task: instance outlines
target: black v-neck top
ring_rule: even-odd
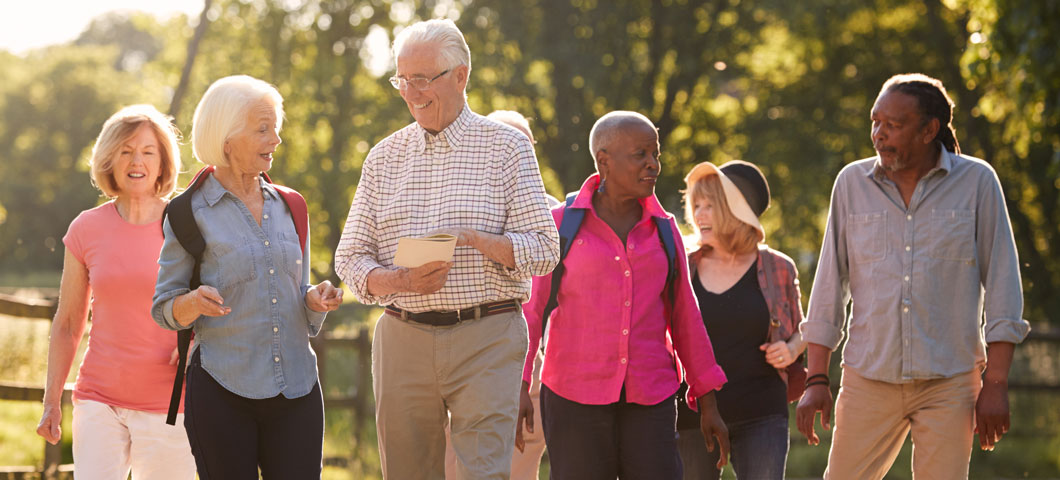
[[[722,389],[716,392],[718,409],[724,421],[730,423],[776,414],[787,415],[786,386],[774,368],[766,361],[764,352],[758,347],[767,342],[770,316],[763,294],[757,280],[757,259],[742,277],[727,291],[720,293],[706,291],[696,274],[691,281],[714,352],[717,362],[723,368],[728,380]],[[698,415],[681,402],[678,424],[680,428],[699,428]]]

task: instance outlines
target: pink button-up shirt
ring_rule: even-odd
[[[720,387],[726,379],[714,356],[690,282],[687,265],[683,258],[679,258],[672,322],[668,329],[669,299],[664,289],[668,270],[666,252],[660,241],[652,216],[668,218],[680,256],[684,251],[681,236],[673,219],[662,207],[654,195],[641,200],[643,215],[629,234],[625,246],[613,230],[597,216],[592,204],[592,196],[600,181],[595,174],[585,181],[572,207],[589,209],[564,261],[566,269],[558,295],[558,304],[548,323],[549,333],[541,381],[561,397],[584,404],[604,405],[618,401],[624,384],[627,402],[648,405],[657,404],[676,393],[681,380],[681,363],[686,371],[690,398],[695,398]],[[529,349],[522,378],[530,383],[534,357],[542,336],[541,317],[550,292],[552,278],[550,274],[534,278],[531,300],[523,306],[529,329]],[[561,224],[564,208],[558,207],[551,211],[557,226]]]

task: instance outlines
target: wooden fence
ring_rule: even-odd
[[[353,432],[361,431],[374,411],[371,394],[371,343],[367,327],[363,326],[349,333],[340,334],[330,331],[329,326],[336,322],[325,323],[325,332],[310,341],[318,356],[318,365],[326,409],[349,409],[354,421]],[[62,446],[49,444],[42,439],[44,454],[43,464],[32,466],[0,466],[0,480],[41,478],[47,480],[72,479],[73,464],[62,464]],[[55,300],[31,300],[0,293],[0,315],[49,321],[54,317],[57,305]],[[329,394],[327,378],[329,353],[332,349],[352,351],[357,371],[353,378],[354,386],[346,391],[351,393]],[[41,386],[24,385],[0,382],[0,400],[42,402],[44,390]],[[352,314],[366,307],[359,305],[345,305],[337,311],[329,314],[329,318]],[[345,467],[350,460],[348,456],[324,457],[324,464],[330,466]],[[62,399],[64,406],[70,404],[72,384],[67,384]],[[25,428],[36,428],[28,424]]]

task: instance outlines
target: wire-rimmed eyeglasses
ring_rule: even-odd
[[[436,80],[452,70],[451,68],[443,71],[432,78],[418,77],[407,78],[403,76],[393,76],[389,78],[389,81],[394,88],[400,90],[408,86],[410,86],[418,90],[425,90],[429,88],[432,82]]]

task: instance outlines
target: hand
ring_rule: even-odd
[[[195,290],[191,292],[187,295],[189,306],[193,310],[199,315],[212,316],[222,316],[231,313],[231,308],[223,305],[224,299],[214,287],[206,285],[201,285]]]
[[[530,433],[534,433],[534,407],[529,392],[529,384],[523,380],[520,392],[520,398],[519,411],[517,419],[516,428],[515,446],[520,452],[524,452],[525,446],[525,442],[522,432],[522,427],[525,423],[526,430]]]
[[[467,228],[444,228],[434,230],[428,233],[427,236],[438,234],[448,234],[457,237],[456,246],[475,246],[478,232],[476,230]]]
[[[717,410],[716,403],[716,399],[713,391],[698,397],[697,402],[700,415],[700,428],[705,440],[707,452],[713,452],[715,447],[715,438],[717,439],[718,447],[720,448],[719,457],[716,467],[720,470],[723,466],[727,464],[728,454],[730,450],[728,431]]]
[[[975,431],[979,434],[980,448],[987,451],[991,451],[1009,429],[1010,425],[1010,417],[1007,381],[995,382],[985,381],[976,402],[975,409]]]
[[[45,403],[44,410],[40,422],[37,428],[36,432],[48,442],[55,446],[61,439],[62,429],[61,431],[62,413],[61,404]]]
[[[444,285],[447,278],[447,274],[452,266],[452,262],[435,261],[424,264],[418,267],[407,269],[407,278],[408,288],[405,290],[421,294],[431,294],[441,289]]]
[[[316,312],[328,312],[336,309],[342,304],[343,291],[337,287],[333,286],[329,280],[325,280],[317,285],[309,288],[306,293],[304,299],[306,305],[312,310]]]
[[[179,353],[179,349],[175,347],[171,353],[170,359],[169,361],[169,365],[173,366],[177,365],[178,361]],[[194,344],[194,340],[193,338],[189,344],[189,348],[188,351],[191,352]]]
[[[796,353],[790,348],[786,342],[781,341],[770,343],[765,343],[760,345],[759,349],[764,352],[767,362],[776,369],[783,369],[795,361],[797,357]]]
[[[821,424],[824,430],[831,430],[831,416],[833,400],[831,391],[827,385],[819,384],[807,388],[796,409],[797,423],[797,428],[807,439],[809,445],[818,445],[820,441],[814,429],[814,423],[817,412],[821,411]]]

